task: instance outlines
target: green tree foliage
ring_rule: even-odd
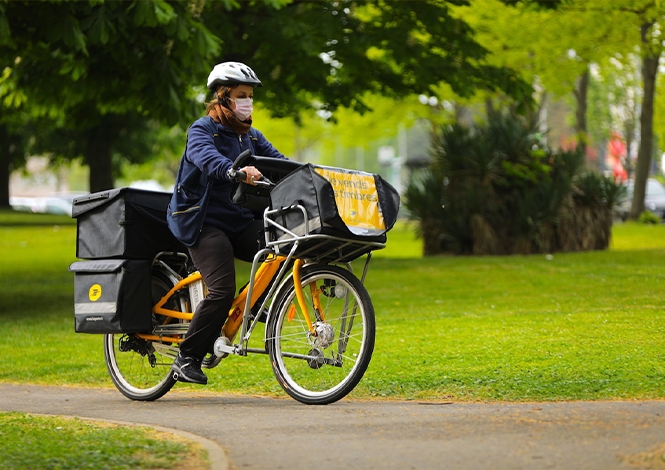
[[[146,156],[138,151],[122,155],[115,144],[132,133],[129,127],[148,128],[141,120],[155,119],[163,123],[185,122],[201,111],[192,108],[192,87],[201,87],[212,64],[231,59],[249,63],[267,83],[265,103],[274,115],[297,117],[303,109],[334,111],[340,106],[359,111],[369,110],[366,92],[398,97],[433,89],[445,81],[460,95],[469,95],[477,88],[499,89],[528,101],[531,88],[512,71],[485,63],[485,49],[476,43],[466,23],[451,16],[449,6],[465,1],[371,2],[304,1],[272,0],[252,2],[157,1],[113,2],[94,0],[86,2],[9,2],[0,0],[0,56],[5,66],[0,97],[14,108],[27,107],[32,115],[49,116],[54,123],[42,120],[42,126],[57,127],[60,134],[78,142],[91,168],[91,191],[112,185],[113,154],[136,160]],[[42,138],[45,152],[51,139]],[[49,148],[59,154],[72,150]]]
[[[458,124],[444,126],[436,136],[431,167],[411,180],[407,188],[404,202],[414,219],[418,221],[426,255],[448,252],[463,254],[494,254],[527,253],[599,249],[608,247],[613,208],[620,196],[621,187],[608,178],[591,173],[582,173],[583,155],[578,151],[552,151],[541,141],[534,122],[509,113],[493,115],[488,123],[470,127]]]
[[[631,205],[630,218],[635,219],[644,211],[644,198],[646,190],[646,183],[650,170],[653,151],[654,133],[654,107],[659,61],[663,51],[662,32],[662,20],[665,16],[665,5],[658,1],[650,0],[615,0],[608,2],[601,0],[574,0],[563,4],[559,8],[567,8],[581,12],[595,11],[605,15],[608,21],[622,29],[628,28],[633,33],[629,38],[629,45],[639,49],[641,55],[642,95],[640,118],[640,134],[638,156],[635,169],[635,182],[633,199]]]
[[[548,9],[555,9],[559,7],[565,0],[502,0],[507,5],[517,6],[519,5],[536,6]]]
[[[77,157],[83,155],[90,168],[90,187],[92,191],[113,187],[113,154],[136,160],[145,159],[142,132],[148,133],[151,119],[171,125],[189,119],[196,114],[190,83],[202,80],[208,71],[210,60],[219,50],[219,41],[205,27],[193,2],[159,0],[150,2],[56,1],[0,3],[0,57],[5,66],[0,84],[0,96],[7,111],[0,120],[0,124],[20,112],[32,117],[24,128],[37,130],[35,150]]]
[[[638,40],[637,32],[619,18],[616,12],[609,14],[606,10],[584,9],[574,6],[574,2],[567,2],[558,9],[558,2],[508,2],[497,0],[474,0],[471,6],[459,8],[457,13],[478,31],[477,40],[492,52],[491,60],[495,65],[508,66],[521,71],[524,79],[538,85],[542,101],[548,96],[575,98],[575,126],[578,144],[586,145],[588,138],[587,112],[589,75],[589,65],[605,61],[614,54],[626,54],[632,50],[631,33],[633,44]],[[512,3],[515,7],[507,7],[505,3]]]
[[[368,94],[397,97],[436,91],[437,84],[448,83],[458,95],[468,96],[478,89],[501,89],[525,102],[530,100],[531,88],[512,70],[491,65],[485,61],[486,50],[475,41],[471,30],[465,22],[452,16],[450,6],[467,2],[459,0],[451,1],[426,0],[412,2],[378,1],[374,2],[350,1],[310,1],[296,0],[278,9],[251,2],[242,2],[239,9],[229,13],[220,4],[208,3],[203,13],[206,25],[219,36],[223,44],[219,61],[236,60],[248,62],[269,85],[265,95],[267,105],[276,116],[293,115],[296,110],[316,106],[320,109],[334,111],[340,106],[362,112],[370,107],[364,98]]]
[[[654,116],[658,69],[661,56],[663,52],[662,31],[663,18],[665,18],[665,6],[661,2],[650,0],[619,0],[611,2],[604,2],[600,0],[589,0],[585,2],[578,0],[574,3],[578,9],[597,11],[605,15],[619,29],[630,32],[626,36],[626,43],[641,53],[641,81],[642,93],[639,120],[639,144],[637,160],[635,166],[635,187],[630,214],[630,218],[635,219],[644,211],[644,198],[646,190],[646,182],[649,176],[654,149]]]

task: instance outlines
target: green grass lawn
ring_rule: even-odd
[[[44,416],[16,413],[0,413],[0,469],[26,469],[91,470],[110,469],[119,470],[181,468],[194,469],[206,468],[209,464],[203,448],[179,437],[148,428],[119,426],[115,424],[88,421],[75,418]]]
[[[377,321],[377,342],[370,367],[351,397],[365,398],[472,401],[540,401],[665,398],[664,306],[665,226],[626,224],[615,225],[610,251],[545,255],[485,257],[420,257],[421,246],[407,226],[400,225],[390,233],[387,248],[374,254],[366,284],[374,303]],[[66,217],[40,216],[0,212],[0,315],[6,335],[0,346],[0,382],[112,388],[104,363],[101,336],[73,333],[73,274],[66,269],[75,259],[76,226]],[[6,455],[9,449],[20,449],[26,436],[39,436],[41,442],[57,442],[64,434],[82,443],[74,455],[67,445],[29,446],[30,452],[16,454],[17,461],[0,463],[0,468],[31,468],[31,462],[56,462],[58,468],[130,468],[96,460],[104,455],[121,457],[117,462],[131,462],[131,468],[151,468],[172,465],[159,456],[173,454],[176,462],[191,458],[191,447],[181,447],[135,429],[107,429],[73,420],[0,412],[0,455]],[[242,394],[285,395],[274,379],[266,356],[229,357],[209,373],[210,383],[204,390]],[[239,283],[244,283],[249,265],[239,265]],[[104,453],[94,453],[101,435],[105,439]],[[148,451],[138,455],[133,444],[140,441]],[[177,388],[191,388],[196,386],[177,384]]]
[[[663,286],[665,259],[665,226],[622,224],[615,226],[612,247],[609,251],[523,256],[473,257],[420,257],[420,244],[409,229],[401,224],[390,235],[387,248],[374,255],[366,284],[375,305],[377,321],[377,346],[367,374],[351,396],[358,398],[486,400],[494,401],[632,399],[664,398],[665,394],[665,353],[663,349]],[[112,387],[104,365],[101,336],[73,333],[73,274],[66,269],[75,259],[75,226],[65,217],[59,225],[35,223],[26,215],[26,224],[3,225],[0,232],[3,261],[1,266],[0,315],[9,334],[0,344],[0,381],[8,382]],[[283,395],[264,356],[231,357],[209,372],[210,382],[206,389],[218,392]],[[243,282],[248,266],[242,265],[239,282]]]

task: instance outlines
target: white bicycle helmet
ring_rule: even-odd
[[[220,85],[229,85],[242,84],[254,87],[258,87],[262,86],[261,82],[251,68],[244,64],[237,62],[224,62],[215,66],[208,77],[207,84],[208,89],[214,90]]]

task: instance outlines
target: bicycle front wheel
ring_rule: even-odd
[[[121,393],[132,400],[151,401],[158,399],[168,392],[174,385],[176,381],[171,377],[171,368],[178,351],[177,344],[145,340],[134,334],[106,334],[104,338],[104,350],[106,365],[113,383]],[[152,277],[152,301],[153,305],[167,293],[177,281],[166,272],[158,268],[153,270]],[[165,308],[182,312],[186,311],[186,300],[176,295],[170,299]],[[164,327],[173,319],[158,315],[155,319],[155,328]]]
[[[362,283],[349,271],[336,266],[324,265],[314,265],[301,269],[301,284],[306,304],[315,332],[310,331],[297,299],[293,278],[288,281],[268,324],[267,346],[273,370],[281,386],[291,397],[305,404],[328,404],[339,400],[352,391],[362,378],[370,362],[375,342],[375,317],[370,297]]]

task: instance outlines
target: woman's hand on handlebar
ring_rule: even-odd
[[[235,165],[227,172],[230,179],[248,184],[254,186],[259,186],[272,187],[276,185],[263,175],[256,167],[249,165],[236,170]],[[236,163],[239,162],[237,158]]]
[[[258,169],[253,166],[245,166],[238,171],[246,175],[244,182],[251,185],[256,186],[256,182],[257,182],[262,178],[262,174]]]

